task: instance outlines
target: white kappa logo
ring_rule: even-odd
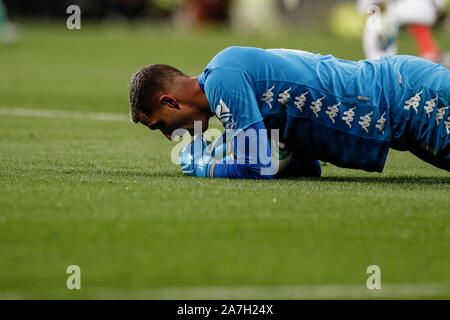
[[[411,106],[415,111],[416,113],[418,112],[418,108],[420,104],[421,100],[421,94],[424,92],[422,91],[409,99],[405,103],[404,109],[406,110],[410,110]]]
[[[371,121],[371,116],[373,113],[374,112],[370,112],[370,113],[360,117],[360,120],[362,120],[358,122],[367,134],[368,132],[369,134],[368,127],[370,127]]]
[[[384,112],[379,120],[378,120],[376,125],[375,126],[384,136],[384,131],[387,119],[383,116],[385,116],[385,112]]]
[[[430,119],[436,105],[436,100],[439,98],[437,97],[429,101],[426,101],[426,106],[425,104],[424,109],[426,112],[428,119]]]
[[[315,115],[317,119],[319,115],[318,114],[321,110],[322,104],[322,100],[326,97],[323,97],[311,103],[310,108],[313,112]]]
[[[296,97],[294,103],[301,113],[302,111],[303,113],[303,108],[305,105],[307,100],[306,95],[307,95],[310,93],[307,91],[305,92],[299,96]]]
[[[354,116],[355,114],[353,110],[357,107],[354,107],[350,109],[349,110],[344,112],[345,117],[342,117],[342,121],[343,119],[349,127],[350,128],[352,128],[352,123],[354,119]]]
[[[450,115],[448,118],[447,116],[447,121],[444,122],[444,123],[447,133],[448,136],[450,133]]]
[[[289,92],[291,91],[292,87],[279,94],[278,101],[279,102],[284,106],[286,106],[288,105],[290,100],[290,96]]]
[[[271,87],[271,88],[266,91],[263,95],[263,97],[262,101],[268,104],[270,108],[271,110],[272,108],[272,103],[274,99],[274,95],[272,91],[274,88],[274,86]]]
[[[436,125],[438,126],[440,122],[440,120],[442,120],[444,118],[445,114],[445,110],[446,110],[450,107],[446,106],[448,107],[442,107],[437,109],[436,116]]]
[[[340,103],[337,104],[332,106],[327,107],[327,111],[325,111],[325,112],[334,124],[335,122],[335,118],[337,117],[339,110]]]

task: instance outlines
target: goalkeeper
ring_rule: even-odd
[[[318,160],[329,162],[341,167],[382,172],[389,148],[411,152],[420,158],[442,169],[450,170],[450,114],[449,110],[450,90],[450,71],[440,65],[412,56],[388,56],[376,61],[348,61],[301,51],[281,49],[263,49],[243,47],[230,47],[217,54],[198,77],[190,77],[168,65],[150,65],[137,72],[132,79],[129,98],[132,120],[153,129],[158,129],[170,140],[175,129],[186,129],[193,135],[195,122],[201,123],[201,132],[206,131],[209,118],[214,115],[221,121],[234,145],[235,159],[217,160],[210,146],[204,139],[198,138],[181,152],[180,161],[184,173],[201,177],[217,177],[271,179],[278,174],[278,167],[273,164],[273,153],[275,140],[277,154],[289,153],[288,175],[305,176],[320,176],[321,169]]]

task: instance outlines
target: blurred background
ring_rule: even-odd
[[[12,20],[32,19],[51,20],[64,18],[66,14],[66,8],[70,5],[78,5],[82,11],[83,20],[94,21],[102,21],[109,20],[125,22],[138,21],[176,26],[184,28],[220,25],[230,27],[237,32],[267,32],[274,31],[287,27],[295,27],[307,25],[322,26],[327,25],[332,32],[344,37],[355,37],[362,36],[362,31],[365,18],[363,12],[358,12],[356,8],[356,1],[347,0],[204,0],[46,0],[33,2],[22,0],[3,0],[7,13]],[[439,26],[449,31],[449,22],[446,17],[448,10],[448,0],[424,0],[431,2],[435,1],[445,3],[440,5],[447,8],[439,8]],[[390,2],[389,0],[360,0],[359,3],[377,3]]]
[[[432,167],[408,154],[391,153],[384,175],[342,169],[329,165],[324,169],[325,181],[299,181],[268,182],[189,179],[169,160],[174,144],[161,135],[129,121],[128,90],[130,77],[143,66],[154,63],[170,64],[193,76],[198,74],[219,51],[231,45],[299,49],[354,60],[365,59],[363,38],[367,17],[366,12],[357,10],[357,1],[305,0],[44,0],[38,1],[0,0],[0,298],[100,298],[161,297],[161,292],[151,293],[141,290],[176,287],[233,286],[267,286],[340,284],[361,285],[365,283],[367,266],[374,263],[383,266],[383,281],[390,283],[449,283],[450,229],[447,173]],[[418,28],[419,36],[436,53],[450,51],[448,2],[430,29]],[[406,25],[381,30],[380,44],[397,44],[399,54],[420,55],[422,50]],[[67,291],[65,269],[72,264],[80,265],[83,274],[81,292]],[[81,29],[68,30],[66,7],[74,4],[81,8]],[[269,291],[258,298],[280,298]],[[218,198],[221,204],[206,205],[207,200]],[[449,297],[446,286],[444,291],[431,294]]]
[[[357,1],[333,0],[88,0],[46,0],[40,1],[0,0],[0,103],[8,106],[82,109],[127,112],[127,89],[129,78],[138,68],[151,63],[163,63],[172,64],[191,74],[199,74],[211,58],[219,51],[230,45],[299,49],[324,54],[332,54],[340,58],[357,60],[365,58],[363,36],[368,16],[365,12],[357,9]],[[450,48],[449,35],[450,25],[448,14],[449,0],[435,0],[446,1],[432,27],[436,45],[431,49],[444,55]],[[413,36],[400,24],[399,33],[395,30],[383,38],[398,45],[398,54],[423,55]],[[65,26],[70,14],[66,13],[68,5],[79,5],[81,12],[81,30],[70,30]],[[96,93],[91,92],[95,86]]]
[[[319,1],[307,0],[96,0],[92,1],[86,0],[47,0],[35,2],[23,1],[3,0],[12,18],[43,18],[47,19],[64,17],[66,8],[73,4],[81,6],[84,18],[96,20],[110,19],[125,20],[139,19],[154,22],[179,24],[181,19],[185,23],[191,25],[202,25],[220,23],[236,26],[243,24],[248,25],[255,23],[254,27],[262,23],[272,25],[272,19],[281,18],[285,22],[304,23],[314,22],[319,23],[327,22],[327,13],[335,6],[350,1],[334,0],[323,0]],[[266,25],[258,27],[264,29]]]

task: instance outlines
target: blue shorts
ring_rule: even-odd
[[[450,96],[450,71],[441,65],[420,58],[408,56],[389,56],[383,59],[388,63],[386,76],[390,81],[390,85],[385,89],[390,110],[392,137],[391,148],[411,152],[420,158],[442,169],[450,170],[450,110],[449,106]]]

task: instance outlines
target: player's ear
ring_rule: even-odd
[[[162,105],[165,105],[171,108],[174,108],[179,109],[179,105],[177,101],[173,96],[169,95],[162,95],[159,100]]]

